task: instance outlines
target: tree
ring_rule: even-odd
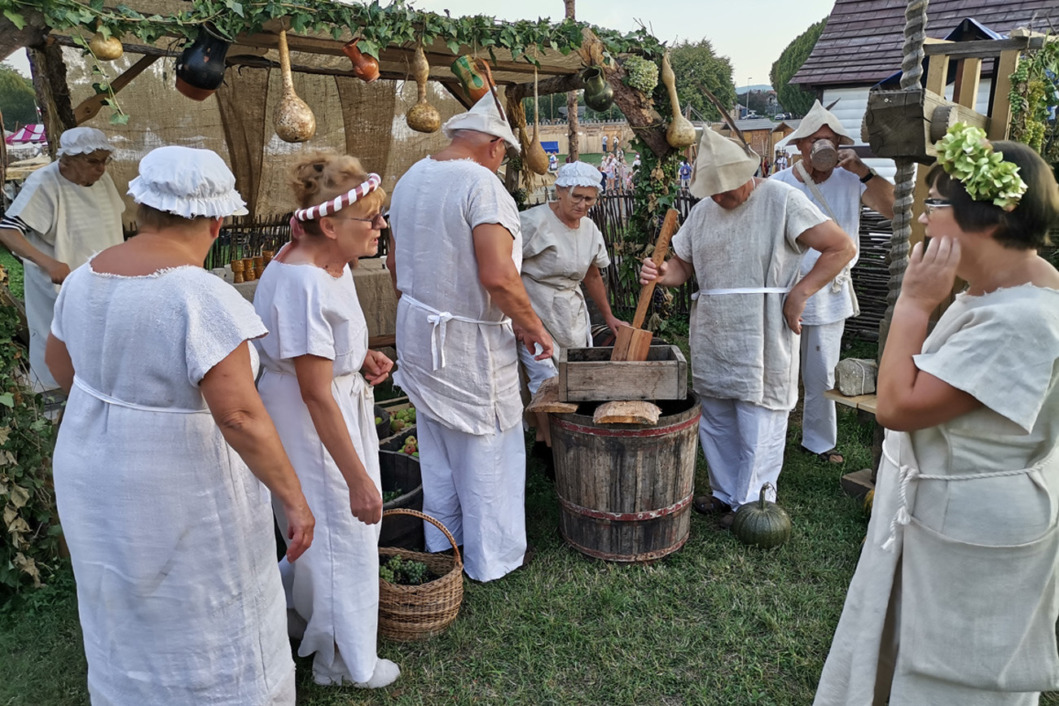
[[[736,101],[735,88],[732,79],[732,66],[729,58],[716,56],[709,40],[703,39],[696,43],[683,42],[674,46],[670,54],[670,61],[676,77],[677,93],[683,107],[692,107],[692,116],[708,120],[721,120],[720,114],[701,90],[704,85],[724,106],[734,105]]]
[[[35,100],[35,95],[31,81],[11,66],[5,63],[0,63],[0,110],[3,114],[4,130],[13,131],[19,126],[38,122]]]
[[[788,113],[800,117],[806,114],[811,107],[816,97],[813,93],[806,91],[795,85],[789,84],[790,79],[794,76],[810,55],[826,24],[827,17],[812,25],[785,48],[778,59],[772,66],[770,72],[770,81],[777,94],[778,101]]]

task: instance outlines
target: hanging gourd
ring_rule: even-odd
[[[280,30],[279,35],[279,51],[283,85],[283,91],[275,109],[273,118],[276,134],[286,142],[302,142],[310,139],[314,136],[316,128],[315,116],[310,108],[294,91],[289,52],[285,31]]]
[[[343,51],[351,61],[353,74],[368,83],[370,83],[378,79],[380,75],[379,63],[377,59],[361,52],[356,46],[360,38],[358,37],[343,45]]]
[[[774,487],[768,482],[761,489],[758,501],[743,505],[737,510],[731,529],[734,536],[745,544],[765,548],[780,546],[789,540],[791,532],[791,521],[785,510],[766,499],[766,490]]]
[[[201,101],[213,94],[223,81],[226,67],[225,59],[230,43],[213,34],[206,25],[200,25],[196,40],[183,50],[176,62],[176,88],[182,94],[194,100]]]
[[[97,31],[89,42],[88,47],[91,52],[98,60],[105,61],[111,61],[120,58],[123,54],[123,46],[120,40],[116,37],[112,36],[104,37],[102,33]]]
[[[475,58],[469,55],[464,55],[457,58],[451,66],[451,71],[460,81],[465,92],[469,98],[472,105],[478,102],[485,94],[490,92],[493,82],[489,65],[483,60]]]
[[[548,156],[539,140],[539,126],[537,70],[535,66],[534,73],[534,96],[535,120],[532,137],[527,139],[528,132],[525,126],[521,126],[520,132],[522,136],[523,158],[526,167],[536,174],[541,175],[547,173],[549,164]]]
[[[613,105],[613,89],[607,81],[601,68],[594,66],[585,68],[581,75],[584,88],[584,96],[585,104],[596,112],[605,112]]]
[[[666,133],[666,139],[668,144],[675,149],[680,149],[695,144],[696,136],[694,125],[681,114],[678,95],[675,85],[675,75],[670,65],[668,51],[663,55],[662,64],[661,79],[668,92],[672,109],[672,118]]]
[[[435,132],[440,128],[441,122],[440,114],[427,100],[426,95],[429,76],[429,66],[421,44],[417,48],[412,63],[412,75],[417,85],[418,101],[406,112],[406,122],[410,128],[418,132],[429,133]]]

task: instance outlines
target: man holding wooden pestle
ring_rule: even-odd
[[[387,264],[394,274],[399,298],[396,325],[398,369],[393,378],[416,406],[425,513],[441,521],[464,548],[466,575],[481,582],[497,579],[522,565],[526,551],[524,496],[526,467],[516,338],[531,351],[539,343],[538,360],[552,356],[552,340],[532,308],[520,276],[522,248],[519,212],[496,174],[509,147],[518,151],[520,145],[499,110],[494,94],[488,92],[470,111],[454,116],[441,129],[452,142],[445,149],[412,165],[394,188],[390,213],[393,239]],[[433,525],[426,523],[427,551],[449,549],[449,542]]]
[[[719,515],[722,528],[730,528],[736,508],[757,498],[766,482],[775,488],[782,465],[788,416],[797,401],[798,341],[801,314],[809,297],[837,276],[856,252],[849,238],[801,193],[786,184],[754,177],[761,160],[753,151],[708,129],[703,133],[689,191],[700,200],[671,242],[675,256],[657,268],[649,258],[644,260],[640,280],[643,285],[653,280],[663,286],[679,286],[694,275],[699,289],[691,314],[690,341],[694,390],[701,400],[700,440],[708,465],[712,494],[695,497],[693,505],[698,512]],[[822,253],[809,274],[799,278],[802,254],[810,247]]]
[[[856,246],[859,236],[861,207],[862,203],[888,218],[893,218],[894,186],[862,161],[853,150],[837,148],[855,142],[836,116],[817,101],[789,139],[801,151],[802,159],[793,166],[777,172],[773,178],[798,189],[841,227]],[[856,261],[855,257],[835,279],[810,298],[804,311],[801,341],[801,372],[805,396],[803,402],[801,447],[829,463],[842,463],[845,459],[835,451],[837,440],[837,415],[835,403],[823,395],[835,385],[835,368],[839,361],[845,319],[860,314],[850,272]],[[819,254],[813,249],[809,249],[802,260],[802,273],[810,272]]]

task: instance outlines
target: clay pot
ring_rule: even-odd
[[[406,112],[406,122],[410,128],[418,132],[429,133],[436,132],[441,126],[441,117],[437,110],[427,102],[426,96],[427,84],[429,77],[429,65],[426,59],[422,46],[418,46],[412,62],[412,75],[417,84],[418,102]]]
[[[491,72],[488,65],[485,61],[473,58],[469,55],[464,55],[457,58],[451,66],[451,70],[461,82],[464,90],[470,99],[472,104],[478,102],[490,89],[492,82]]]
[[[667,52],[663,57],[661,75],[661,79],[668,92],[672,108],[672,118],[666,134],[667,143],[676,150],[695,144],[696,138],[695,126],[681,114],[678,96],[675,85],[675,75],[671,67]]]
[[[585,69],[581,74],[584,87],[584,99],[587,106],[598,112],[605,112],[613,105],[613,89],[607,81],[601,68],[592,66]]]
[[[194,100],[201,101],[213,94],[223,81],[225,70],[225,56],[231,44],[211,33],[206,25],[202,25],[194,42],[183,50],[176,62],[176,88],[182,94]]]
[[[279,50],[283,84],[282,95],[276,106],[273,118],[276,134],[286,142],[302,142],[312,138],[315,134],[316,126],[315,116],[309,106],[297,96],[294,90],[290,64],[290,60],[285,30],[279,32]]]
[[[352,70],[354,75],[368,83],[370,83],[378,79],[380,74],[378,61],[373,57],[363,54],[356,46],[359,41],[359,37],[347,43],[343,46],[343,51],[352,63]]]

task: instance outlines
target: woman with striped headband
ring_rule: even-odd
[[[348,262],[376,254],[381,231],[387,226],[380,212],[385,199],[378,174],[367,174],[356,158],[323,152],[307,154],[293,169],[292,186],[299,207],[292,221],[293,240],[280,250],[260,279],[253,304],[271,333],[260,342],[263,374],[258,386],[317,518],[317,543],[295,563],[281,562],[292,637],[301,637],[299,656],[314,654],[313,673],[316,684],[352,684],[362,688],[378,688],[392,683],[401,672],[395,663],[377,657],[378,551],[382,503],[372,387],[387,377],[393,363],[380,352],[368,350],[368,332]],[[281,508],[275,507],[282,524]]]

